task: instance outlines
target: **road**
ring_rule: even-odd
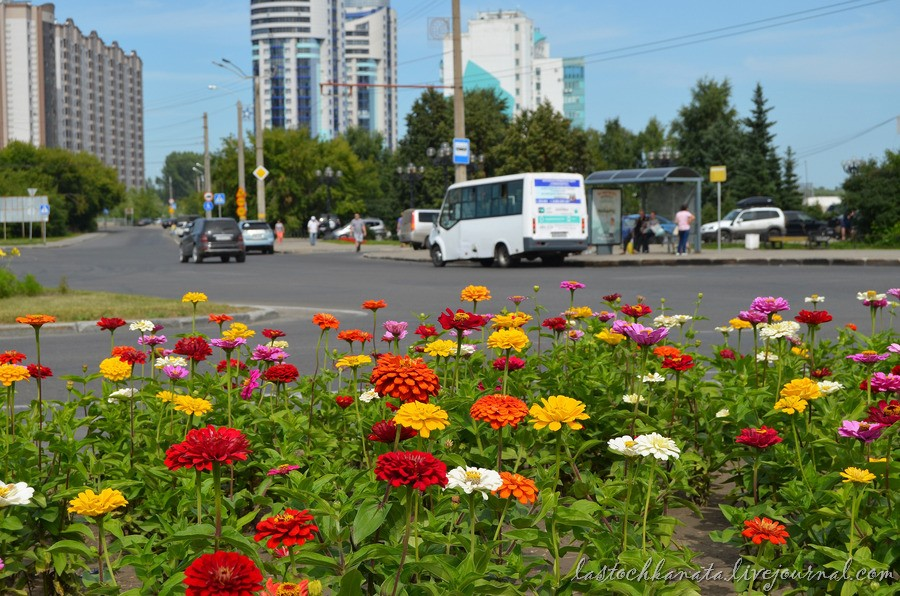
[[[389,306],[378,313],[378,320],[407,320],[414,329],[418,312],[429,314],[433,323],[442,309],[460,307],[459,291],[468,284],[485,285],[491,290],[494,300],[478,307],[479,312],[495,312],[512,305],[505,298],[518,293],[532,298],[522,308],[531,313],[536,302],[547,308],[547,316],[555,315],[569,306],[569,291],[558,289],[561,280],[574,279],[588,286],[576,292],[575,303],[602,310],[601,295],[620,292],[624,302],[634,303],[638,294],[657,311],[664,296],[669,313],[694,314],[698,291],[704,295],[699,314],[709,320],[697,322],[700,340],[719,343],[721,336],[713,329],[746,308],[756,295],[784,296],[792,305],[792,314],[805,307],[803,297],[815,292],[827,298],[822,306],[835,316],[830,330],[852,321],[866,331],[869,325],[868,310],[857,301],[855,292],[870,289],[881,291],[900,285],[896,267],[834,266],[652,266],[607,268],[528,265],[510,269],[487,268],[467,263],[436,269],[428,263],[371,258],[352,252],[352,246],[322,247],[321,253],[249,255],[245,264],[206,261],[199,265],[178,263],[178,252],[170,235],[155,226],[141,228],[119,228],[66,247],[29,247],[9,265],[16,274],[32,273],[44,286],[57,286],[64,277],[69,287],[180,299],[186,291],[202,291],[215,301],[237,305],[254,305],[276,310],[277,316],[253,326],[278,328],[286,331],[293,363],[303,371],[308,371],[319,330],[310,323],[314,312],[333,312],[346,328],[372,329],[372,315],[359,307],[365,299],[385,299]],[[93,329],[80,333],[46,333],[42,342],[42,362],[52,368],[56,377],[45,384],[49,395],[63,396],[64,387],[59,375],[81,373],[83,364],[93,373],[110,346],[108,333]],[[0,350],[15,349],[33,357],[35,340],[29,326],[0,335]],[[125,340],[132,331],[120,330],[116,339]],[[216,328],[204,322],[203,331],[210,335]],[[30,312],[26,298],[22,301],[23,314]],[[536,296],[532,287],[541,286]]]

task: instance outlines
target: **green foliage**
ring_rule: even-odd
[[[844,203],[846,211],[855,210],[853,224],[859,234],[870,242],[886,246],[895,246],[896,228],[900,218],[900,204],[897,200],[897,190],[900,186],[900,153],[888,150],[880,162],[874,159],[863,162],[856,173],[850,175],[844,183],[846,194]]]
[[[16,275],[4,267],[0,267],[0,298],[7,298],[15,296],[35,296],[39,295],[43,292],[44,288],[39,284],[34,276],[30,274],[26,274],[23,279],[19,280]]]

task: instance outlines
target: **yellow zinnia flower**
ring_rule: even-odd
[[[349,355],[341,358],[335,362],[335,366],[340,369],[343,368],[356,368],[362,365],[372,363],[371,357],[364,355]]]
[[[182,302],[189,302],[195,304],[208,301],[207,297],[204,293],[198,292],[186,292],[182,298]]]
[[[748,329],[752,328],[752,324],[748,322],[736,317],[728,321],[729,325],[736,330],[744,329]]]
[[[68,512],[79,514],[84,516],[95,517],[103,515],[113,510],[128,504],[128,502],[118,490],[106,488],[96,495],[91,488],[83,492],[79,493],[77,497],[69,502]]]
[[[605,329],[600,332],[594,335],[594,337],[612,346],[617,345],[627,338],[622,334],[616,333],[608,329]]]
[[[793,396],[799,399],[810,401],[816,399],[822,395],[817,381],[807,378],[795,379],[785,384],[780,393],[781,397],[785,398],[789,396]]]
[[[775,402],[774,409],[785,413],[791,415],[798,412],[802,412],[806,409],[808,402],[800,397],[793,395],[788,395]]]
[[[394,422],[402,426],[415,429],[423,438],[428,438],[431,431],[444,429],[449,423],[448,413],[434,404],[413,401],[402,404],[395,414]]]
[[[434,357],[448,357],[455,354],[457,347],[457,342],[450,340],[446,340],[438,339],[426,344],[423,348],[424,352]]]
[[[492,333],[487,340],[488,347],[498,349],[513,349],[517,352],[521,352],[530,342],[526,334],[518,328],[511,329],[500,329]]]
[[[525,313],[512,313],[495,315],[491,320],[493,330],[494,329],[501,329],[520,328],[533,319],[531,316]]]
[[[808,350],[794,345],[791,349],[791,353],[798,356],[802,358],[808,358]]]
[[[593,316],[593,311],[590,307],[586,306],[580,306],[569,309],[563,313],[566,318],[573,319],[580,319],[589,318]]]
[[[491,300],[491,295],[489,289],[484,286],[469,285],[462,290],[460,296],[460,301],[475,302],[481,302]]]
[[[180,411],[188,415],[199,416],[212,411],[213,407],[210,401],[202,398],[197,398],[187,395],[177,395],[172,399],[175,411]]]
[[[117,357],[111,357],[103,360],[99,366],[100,373],[108,380],[115,382],[125,380],[131,377],[132,369],[131,365],[121,360]]]
[[[877,477],[869,471],[870,470],[853,467],[847,467],[840,475],[844,478],[843,483],[854,482],[864,484],[872,481]]]
[[[255,335],[256,332],[248,328],[245,324],[238,322],[233,322],[228,329],[223,331],[222,334],[223,339],[232,340],[239,338],[247,339]]]
[[[181,394],[165,390],[157,392],[156,397],[165,403],[172,402],[175,398],[180,396]]]
[[[5,386],[9,387],[12,383],[30,379],[30,374],[25,366],[14,364],[2,364],[0,367],[0,381]]]
[[[17,256],[21,256],[21,252],[20,251],[17,247],[13,247],[10,252],[12,256],[19,257]]]
[[[563,395],[557,395],[541,399],[543,406],[533,404],[528,412],[532,417],[531,422],[537,431],[548,426],[552,432],[562,429],[562,424],[566,424],[573,430],[579,430],[584,427],[578,420],[590,419],[588,415],[584,413],[585,406],[583,402]]]

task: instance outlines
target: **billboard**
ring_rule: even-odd
[[[0,223],[4,224],[9,223],[21,223],[46,221],[47,214],[42,214],[41,206],[49,205],[49,201],[47,196],[21,196],[19,197],[0,197]]]

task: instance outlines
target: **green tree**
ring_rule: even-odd
[[[575,146],[572,123],[548,103],[544,102],[534,110],[526,110],[516,115],[506,132],[503,142],[497,149],[496,154],[500,163],[497,174],[507,174],[523,172],[562,172],[575,171],[581,165],[577,157],[583,153],[583,148]],[[582,143],[587,138],[582,135]]]
[[[606,120],[603,132],[600,134],[599,145],[600,154],[603,160],[598,169],[603,170],[632,169],[639,166],[641,159],[640,145],[636,135],[624,127],[617,118]]]
[[[775,136],[772,129],[776,123],[770,119],[769,114],[773,108],[768,106],[761,85],[757,83],[752,98],[753,108],[749,117],[742,119],[741,152],[730,176],[730,189],[737,198],[752,196],[770,196],[780,200],[782,196],[781,164],[774,143]]]
[[[847,211],[855,211],[853,225],[861,235],[871,242],[892,246],[900,245],[900,204],[897,200],[897,190],[900,186],[900,153],[888,150],[881,162],[871,159],[861,164],[858,170],[846,179],[843,186],[846,193],[844,203]]]
[[[784,171],[781,177],[782,183],[778,198],[779,204],[785,209],[790,209],[794,210],[802,208],[803,203],[803,194],[800,189],[799,179],[796,170],[796,159],[791,147],[788,147],[783,162]]]
[[[198,192],[198,175],[193,169],[198,163],[203,164],[203,154],[195,152],[172,152],[166,156],[165,162],[160,175],[155,181],[160,196],[164,201],[169,199],[169,181],[171,178],[171,197],[178,201]]]

